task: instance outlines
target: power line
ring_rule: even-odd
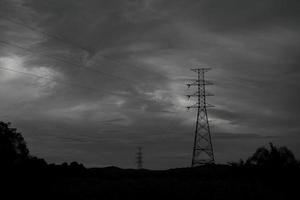
[[[2,18],[13,23],[27,28],[33,31],[39,32],[40,33],[50,38],[63,42],[64,44],[68,44],[72,46],[85,51],[89,53],[93,51],[92,49],[84,47],[83,46],[66,39],[66,38],[60,35],[55,34],[51,34],[47,32],[41,30],[28,25],[22,22],[20,22],[16,20],[3,15],[1,15]],[[92,70],[102,74],[103,75],[105,75],[126,81],[134,82],[137,83],[137,82],[114,75],[102,72],[93,68],[90,68],[84,67],[75,63],[70,62],[55,56],[43,55],[44,56],[51,58],[55,60],[69,64],[73,66],[79,66],[81,67],[79,68]],[[101,57],[110,62],[113,63],[123,66],[125,65],[129,65],[128,63],[125,63],[115,59],[111,59],[110,57],[104,55],[100,55]],[[9,43],[5,41],[1,41],[8,45],[12,46],[28,51],[32,53],[36,53],[35,52],[27,48],[23,47],[13,44],[7,44]],[[131,67],[133,67],[139,70],[143,70],[145,71],[146,70],[138,66],[130,64]],[[8,69],[4,69],[7,70],[12,71],[26,75],[30,75],[26,72],[18,72],[14,70]],[[31,75],[40,78],[48,78],[46,77],[42,77],[38,75],[33,74],[29,74]],[[63,84],[73,85],[77,85],[78,87],[78,84],[64,82]],[[94,90],[96,89],[85,86],[80,86],[82,87]],[[155,72],[151,72],[156,74],[161,77],[161,74]],[[112,92],[105,92],[108,93],[112,94]],[[58,82],[62,83],[62,80]],[[149,111],[152,112],[154,111]]]
[[[91,48],[85,47],[75,42],[73,42],[60,35],[52,34],[49,33],[33,27],[26,24],[10,18],[6,17],[2,15],[1,17],[6,20],[18,25],[21,26],[25,27],[31,30],[42,34],[48,37],[64,43],[68,45],[82,50],[88,52],[86,53],[91,53],[95,51]],[[103,75],[118,79],[118,80],[122,80],[130,82],[137,82],[127,79],[114,75],[97,70],[93,68],[88,68],[69,61],[67,61],[56,56],[44,55],[42,55],[48,57],[63,63],[83,69],[94,71]],[[33,76],[38,78],[51,79],[53,78],[38,75],[30,73],[18,71],[2,67],[0,67],[3,70],[9,71],[22,74],[25,75]],[[109,57],[104,55],[99,55],[101,58],[118,65],[123,67],[125,65],[129,65],[129,64]],[[63,81],[59,81],[60,83],[68,85],[73,85],[79,87],[97,91],[96,90],[96,88],[92,88],[81,84],[77,84]],[[2,41],[11,46],[14,46],[20,49],[22,49],[32,53],[36,53],[35,52],[31,50],[21,46],[8,44],[8,42]],[[134,65],[130,64],[131,67],[136,69],[145,71],[145,69],[139,66]],[[172,119],[170,122],[170,126],[167,126],[166,130],[163,132],[167,132],[170,131],[171,124],[173,125]],[[142,154],[141,157],[140,162],[138,159],[138,168],[142,168]],[[106,91],[102,91],[102,92],[112,94],[117,94],[115,93]],[[158,76],[161,76],[161,74],[152,72]]]
[[[43,56],[48,57],[54,60],[56,60],[60,62],[62,62],[69,65],[70,66],[74,66],[78,68],[83,69],[91,70],[98,73],[102,75],[108,76],[113,78],[127,82],[131,82],[135,84],[139,84],[139,82],[123,78],[123,77],[118,76],[103,72],[90,67],[85,67],[81,65],[71,62],[65,60],[57,57],[55,56],[48,55],[42,54]],[[28,48],[17,45],[6,41],[0,40],[0,45],[2,42],[2,44],[10,46],[21,49],[22,50],[27,51],[31,53],[35,53],[34,51]]]
[[[13,69],[0,66],[0,69],[3,70],[12,72],[28,76],[44,79],[47,79],[53,81],[53,79],[49,76],[43,76],[32,73],[16,70]],[[55,82],[58,82],[65,85],[71,85],[79,87],[86,89],[97,91],[99,90],[97,88],[93,88],[82,84],[75,83],[64,81],[59,80],[55,80]],[[105,91],[105,93],[116,94],[117,94],[117,93]]]
[[[3,70],[12,72],[20,74],[37,78],[47,79],[53,81],[53,80],[50,76],[46,76],[38,75],[33,73],[21,71],[13,69],[0,66],[0,70]],[[95,92],[99,92],[99,91],[98,88],[91,87],[81,84],[65,81],[59,80],[55,80],[55,82],[57,82],[61,84],[67,85],[71,85],[85,89],[87,89],[91,90]],[[121,93],[104,90],[101,90],[100,92],[112,95],[116,95],[117,96],[121,95]],[[157,113],[160,112],[165,112],[163,111],[157,111],[147,110],[147,112]],[[135,99],[139,99],[144,101],[146,99],[141,97],[135,96]]]
[[[24,75],[38,78],[47,79],[53,81],[53,79],[49,76],[44,76],[22,71],[16,70],[10,68],[2,67],[0,65],[0,70],[3,70],[12,72]],[[82,87],[80,88],[92,90],[99,93],[98,88],[96,88],[88,87],[88,86],[76,83],[69,82],[65,81],[55,81],[58,82],[58,83],[66,85],[72,85],[78,87]],[[175,119],[174,121],[175,115],[177,113],[173,113],[171,117],[169,117],[169,121],[170,121],[166,127],[162,130],[160,129],[156,131],[165,132],[163,133],[171,131],[171,128],[176,121]],[[120,93],[111,92],[111,91],[102,90],[101,93],[105,93],[113,95],[120,95]],[[138,162],[138,167],[139,169],[143,168],[142,153],[141,156],[141,160],[138,159],[140,158],[137,158],[139,163]],[[152,112],[156,113],[157,111],[150,111],[152,110],[146,112]],[[136,97],[134,98],[138,98],[140,97]],[[163,111],[158,111],[160,112],[162,112]]]
[[[102,75],[108,76],[116,79],[125,81],[135,83],[135,84],[139,82],[131,80],[119,76],[107,73],[96,69],[92,67],[84,66],[60,58],[55,56],[43,54],[41,54],[41,55],[58,61],[69,65],[70,66],[74,66],[81,69],[85,69],[90,70],[94,72],[98,73]],[[0,40],[0,43],[17,48],[18,48],[31,53],[37,53],[32,50],[28,48],[14,44],[13,43],[2,40]]]
[[[35,28],[24,23],[22,23],[14,19],[10,18],[6,16],[1,15],[2,18],[6,20],[21,26],[25,27],[29,29],[40,33],[48,37],[62,42],[66,44],[68,44],[79,49],[86,51],[89,53],[94,51],[89,48],[83,47],[80,45],[76,43],[72,42],[68,40],[64,37],[56,34],[51,34],[47,32],[39,30],[40,29]],[[114,59],[112,59],[109,57],[104,55],[100,55],[100,57],[112,63],[114,63],[120,65],[120,66],[129,65],[128,63],[122,62],[118,60]],[[146,70],[136,65],[134,65],[130,64],[130,66],[136,68],[136,69],[145,71]],[[161,74],[152,71],[152,73],[156,74],[157,76],[161,76]]]
[[[2,15],[1,17],[12,23],[25,27],[31,30],[42,34],[48,37],[64,43],[76,48],[80,49],[89,53],[93,52],[94,50],[90,48],[84,47],[83,46],[78,44],[79,43],[72,42],[61,35],[51,34],[45,31],[35,28],[24,23],[4,16]],[[129,80],[118,76],[102,72],[93,68],[90,68],[84,67],[75,63],[70,62],[55,56],[43,55],[44,56],[48,57],[61,62],[68,64],[72,66],[76,66],[81,68],[96,71],[104,75],[123,80],[125,81],[136,82],[136,81]],[[102,58],[112,63],[116,64],[120,66],[129,65],[133,68],[145,71],[142,67],[120,61],[104,55],[98,55]],[[0,67],[3,71],[4,70],[31,76],[39,78],[50,79],[52,80],[52,78],[38,75],[34,74],[10,69],[2,67]],[[74,85],[78,87],[85,88],[92,90],[97,91],[98,88],[93,88],[80,84],[72,83],[64,81],[57,81],[60,83],[68,85]],[[30,52],[35,54],[35,52],[31,50],[24,47],[21,47],[17,45],[10,45]],[[172,119],[170,122],[170,126],[167,126],[167,127],[164,132],[166,132],[170,131],[171,124],[173,124]],[[107,91],[102,91],[102,92],[110,94],[115,94],[120,95],[117,93],[115,93]],[[156,74],[157,76],[161,76],[161,74],[152,71],[152,73]],[[1,41],[4,42],[6,41]],[[7,41],[6,44],[8,43]],[[149,111],[152,112],[154,111]]]
[[[41,33],[41,34],[53,39],[60,41],[64,43],[72,46],[77,48],[88,52],[89,53],[93,51],[94,50],[88,49],[90,48],[83,47],[80,45],[70,41],[66,41],[68,40],[64,37],[59,35],[53,34],[51,34],[47,32],[43,31],[33,27],[21,22],[3,15],[0,16],[0,17],[12,23],[16,24],[20,26],[22,26],[30,30]]]

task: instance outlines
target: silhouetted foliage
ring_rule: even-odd
[[[264,167],[282,167],[293,166],[297,164],[297,160],[295,158],[294,154],[286,147],[280,147],[278,148],[271,143],[269,145],[269,150],[265,147],[258,148],[254,154],[249,158],[247,159],[246,164],[247,165],[254,165]]]
[[[241,167],[245,165],[245,161],[242,159],[241,159],[237,162],[228,162],[229,165],[235,167]]]
[[[245,161],[241,160],[236,163],[229,163],[229,165],[221,165],[217,164],[200,166],[193,168],[182,168],[157,171],[155,170],[149,170],[121,169],[116,167],[96,168],[86,169],[82,164],[75,162],[58,164],[47,164],[46,160],[30,156],[23,137],[15,129],[11,128],[9,123],[0,122],[1,133],[0,138],[1,161],[14,166],[0,171],[1,182],[5,185],[0,187],[1,191],[0,198],[4,197],[4,191],[10,196],[2,199],[67,199],[78,200],[101,199],[194,199],[245,199],[243,200],[252,199],[291,199],[298,191],[298,186],[294,182],[300,180],[300,170],[298,162],[291,151],[285,147],[276,148],[272,143],[269,148],[263,147],[257,149],[255,153]],[[288,170],[281,168],[277,167],[289,167]],[[15,166],[14,163],[20,163]]]
[[[255,167],[272,168],[293,167],[299,166],[299,161],[297,161],[293,153],[286,147],[279,147],[279,148],[275,146],[271,143],[269,143],[269,148],[263,147],[258,148],[252,156],[250,156],[245,162],[242,158],[237,162],[231,162],[227,163],[231,166],[236,167],[245,167],[243,166],[251,167],[251,166]]]
[[[29,157],[29,151],[27,147],[24,139],[20,133],[15,128],[11,128],[11,124],[9,123],[0,122],[0,163],[1,167],[15,165],[21,163]]]

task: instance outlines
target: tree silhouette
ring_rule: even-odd
[[[296,161],[295,157],[291,151],[286,147],[280,147],[278,148],[271,143],[269,144],[270,148],[268,149],[264,147],[258,148],[254,154],[249,158],[247,159],[246,164],[247,165],[252,165],[268,167],[282,167],[296,165],[297,163],[297,159]]]
[[[16,128],[11,128],[11,123],[0,122],[0,167],[10,166],[18,164],[25,160],[29,158],[29,151],[22,135],[18,132]]]

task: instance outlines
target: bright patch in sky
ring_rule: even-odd
[[[8,101],[7,103],[21,100],[25,101],[30,99],[33,100],[51,93],[52,89],[58,84],[54,81],[58,77],[62,77],[62,75],[53,69],[46,67],[42,66],[38,66],[26,67],[25,64],[28,58],[14,55],[7,57],[0,57],[0,79],[1,85],[0,87],[1,93],[5,94],[4,98]]]

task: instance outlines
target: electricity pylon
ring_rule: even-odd
[[[207,104],[206,100],[206,96],[211,96],[213,95],[207,92],[205,86],[213,84],[209,81],[205,80],[204,76],[206,72],[210,70],[210,68],[197,68],[195,69],[191,69],[192,71],[197,73],[197,79],[191,79],[192,82],[187,84],[188,87],[194,86],[197,87],[197,91],[193,94],[186,96],[189,98],[193,97],[197,98],[195,104],[187,107],[188,109],[192,108],[196,108],[197,110],[196,127],[195,131],[194,142],[191,167],[193,167],[205,164],[209,164],[214,163],[214,156],[211,138],[210,129],[207,113],[207,108],[214,106]]]
[[[142,148],[140,147],[138,147],[138,150],[136,155],[136,159],[137,169],[142,169],[143,167],[143,161]]]

